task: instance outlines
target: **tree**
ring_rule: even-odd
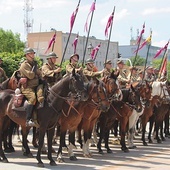
[[[20,34],[16,33],[15,35],[11,30],[8,30],[6,31],[1,28],[0,29],[0,53],[4,52],[15,53],[22,51],[23,51],[25,44],[25,43],[20,40]]]
[[[139,56],[136,57],[136,60],[135,57],[136,56],[131,57],[130,60],[132,61],[132,65],[133,63],[135,67],[136,66],[144,66],[145,62],[145,59]],[[127,61],[127,65],[130,66],[130,63],[128,62]],[[135,60],[135,62],[134,64],[134,60]]]

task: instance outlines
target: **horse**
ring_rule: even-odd
[[[36,158],[38,162],[37,165],[40,167],[44,167],[44,164],[41,159],[41,151],[44,141],[45,132],[47,132],[48,148],[48,159],[50,160],[50,164],[51,166],[55,166],[56,164],[52,157],[52,140],[55,127],[57,122],[59,118],[62,113],[62,110],[64,101],[68,99],[68,95],[70,92],[76,94],[79,100],[86,100],[87,98],[87,92],[86,92],[84,83],[83,78],[81,75],[75,72],[75,69],[73,69],[72,73],[64,77],[58,82],[53,86],[52,86],[47,95],[44,102],[44,106],[43,108],[35,109],[37,116],[37,121],[39,125],[39,140],[38,138],[39,143],[38,150]],[[7,115],[14,121],[18,124],[20,124],[22,128],[23,142],[23,146],[25,149],[25,154],[28,155],[32,155],[28,146],[27,141],[27,137],[30,127],[26,127],[26,112],[24,111],[18,111],[14,109],[13,108],[13,101],[14,91],[8,90],[4,90],[0,92],[0,105],[2,109],[1,108],[0,115],[0,134],[2,133],[2,126],[5,114],[6,115]],[[2,149],[2,139],[1,134],[0,137],[0,156],[2,157],[2,161],[4,162],[8,162],[8,160],[5,155]]]
[[[151,143],[153,142],[151,138],[151,134],[154,122],[155,122],[155,129],[156,135],[155,137],[157,141],[157,143],[161,143],[163,139],[164,141],[165,139],[163,135],[163,121],[165,117],[169,110],[170,96],[168,92],[166,81],[163,82],[155,81],[152,83],[152,96],[158,95],[160,98],[161,104],[157,106],[154,107],[154,114],[152,116],[152,120],[151,118],[149,133],[148,135],[149,143]],[[161,139],[160,139],[158,134],[159,130],[160,128],[160,133]]]
[[[103,113],[101,114],[99,118],[99,128],[100,126],[99,140],[97,146],[98,150],[100,154],[103,154],[103,150],[101,148],[101,142],[104,137],[105,147],[106,148],[108,153],[112,153],[111,149],[110,149],[108,144],[109,138],[109,132],[117,118],[120,123],[120,134],[121,138],[120,145],[121,143],[121,148],[124,152],[128,152],[129,151],[127,147],[126,148],[125,137],[126,129],[129,118],[132,113],[132,108],[134,108],[138,110],[136,111],[141,111],[142,106],[141,105],[139,91],[134,89],[132,85],[131,84],[130,89],[121,89],[123,96],[122,101],[112,101],[111,106],[108,111],[109,112]]]

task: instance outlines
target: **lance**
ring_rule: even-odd
[[[72,22],[73,22],[71,26],[70,30],[66,44],[64,50],[61,61],[60,66],[61,68],[62,63],[64,59],[64,58],[67,48],[70,38],[72,31],[75,20],[78,12],[78,10],[81,0],[79,0],[78,5],[77,5],[75,13],[74,18]]]
[[[163,63],[164,59],[166,55],[166,53],[168,49],[166,48],[165,50],[162,58],[161,61],[159,68],[159,74],[158,78],[160,78],[161,75],[160,74],[161,67]]]
[[[84,50],[83,58],[82,63],[82,68],[84,66],[84,62],[86,53],[86,50],[87,46],[90,33],[91,26],[94,12],[94,9],[92,12],[90,21],[88,31],[85,45]],[[94,3],[96,3],[96,0],[94,0]]]
[[[149,56],[149,52],[151,45],[151,41],[148,46],[147,53],[147,54],[144,67],[144,71],[142,79],[142,82],[145,76],[145,74],[147,62]],[[150,35],[152,39],[152,30],[150,30]]]
[[[109,49],[110,41],[112,29],[113,24],[113,20],[112,18],[110,29],[108,43],[106,53],[105,59],[105,63],[106,63]],[[114,16],[115,10],[115,5],[112,13],[112,16]]]
[[[138,44],[135,56],[134,60],[132,64],[132,67],[136,66],[135,65],[136,60],[138,53],[140,44],[142,37],[143,32],[144,34],[145,23],[144,21],[142,32],[141,30],[141,32],[138,40]],[[131,81],[132,74],[132,70],[130,73],[130,79]]]

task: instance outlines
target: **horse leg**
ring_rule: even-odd
[[[8,163],[8,159],[6,157],[2,148],[2,129],[3,119],[1,116],[0,127],[0,161],[5,162],[3,163]],[[1,158],[2,158],[2,159],[1,160]]]
[[[165,137],[170,137],[169,126],[169,115],[170,111],[168,111],[168,112],[165,116],[164,120],[165,124],[164,133],[165,133]]]
[[[56,166],[56,164],[52,157],[52,142],[55,130],[55,126],[54,128],[52,128],[48,130],[47,131],[48,146],[48,158],[50,161],[50,165],[52,166]]]
[[[38,136],[37,132],[38,134],[37,129],[36,127],[33,127],[33,134],[32,145],[35,147],[33,148],[38,148],[37,140]]]
[[[60,131],[60,139],[59,148],[57,154],[57,161],[61,163],[64,162],[65,162],[63,158],[62,157],[62,147],[66,147],[65,142],[66,131],[62,131],[61,133]]]
[[[166,140],[163,134],[163,120],[160,125],[160,136],[163,142],[164,141]]]
[[[108,129],[105,133],[105,148],[107,149],[107,153],[112,153],[112,151],[109,147],[109,139],[110,129]]]
[[[86,157],[91,157],[91,156],[88,149],[89,145],[89,134],[88,130],[86,131],[84,131],[84,143],[82,148],[83,150],[83,155]]]
[[[105,123],[103,123],[102,119],[101,122],[98,124],[100,129],[99,135],[99,139],[97,144],[98,152],[101,154],[103,154],[103,150],[101,148],[102,139],[104,138],[104,134],[105,130],[106,126],[105,128]],[[102,126],[101,127],[101,125],[102,125]]]
[[[162,142],[159,136],[159,135],[160,121],[158,119],[155,123],[155,125],[156,137],[157,143],[161,143]]]
[[[45,132],[45,128],[40,128],[39,131],[39,136],[38,145],[38,149],[36,158],[38,162],[37,166],[38,164],[38,167],[44,167],[44,165],[41,159],[41,150],[43,146],[44,142]]]
[[[133,143],[133,139],[134,135],[135,127],[131,127],[133,128],[129,129],[128,134],[128,141],[129,149],[133,149],[136,148],[134,144]]]
[[[33,156],[31,152],[30,151],[30,147],[29,149],[27,137],[29,132],[29,129],[25,127],[22,127],[22,132],[21,130],[22,134],[22,144],[24,151],[23,155],[29,157],[29,158],[33,158]]]
[[[76,156],[74,155],[73,148],[76,148],[75,143],[75,132],[73,132],[69,134],[69,143],[68,150],[68,154],[70,158],[70,160],[75,161],[77,160]]]
[[[129,150],[126,146],[125,139],[126,132],[126,128],[128,121],[128,117],[123,117],[120,121],[120,134],[121,138],[120,142],[122,151],[127,152],[129,152]]]
[[[149,143],[153,143],[151,136],[152,131],[154,122],[154,115],[150,117],[149,124],[149,130],[148,137]]]
[[[145,136],[146,128],[146,124],[145,124],[143,125],[142,126],[142,137],[143,145],[146,146],[148,145],[146,141],[145,140]]]

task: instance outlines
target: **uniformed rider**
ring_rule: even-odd
[[[112,64],[111,60],[107,60],[104,64],[104,70],[102,74],[102,77],[110,77],[111,74],[113,70],[112,68]]]
[[[47,63],[45,63],[42,67],[41,72],[42,70],[42,77],[47,83],[49,88],[50,87],[51,87],[62,78],[61,70],[62,70],[61,68],[56,66],[56,62],[58,57],[57,56],[54,52],[52,52],[48,54],[47,59]]]
[[[23,95],[27,98],[28,104],[26,110],[26,126],[36,126],[36,125],[32,120],[32,116],[34,105],[36,104],[37,98],[40,103],[44,101],[44,97],[42,93],[42,89],[43,87],[41,83],[39,86],[39,81],[41,77],[41,72],[38,68],[37,62],[34,60],[35,54],[34,50],[31,48],[27,48],[25,51],[25,55],[26,59],[21,65],[19,69],[21,77],[20,81],[21,85],[21,91]]]

